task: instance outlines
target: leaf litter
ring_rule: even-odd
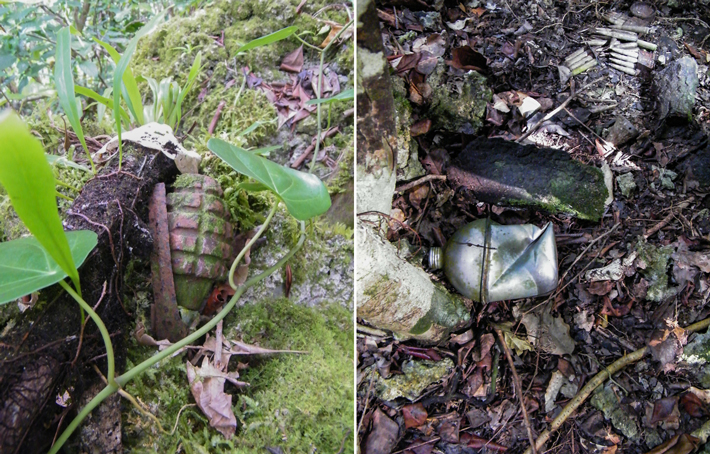
[[[529,445],[509,367],[497,359],[502,353],[500,344],[484,345],[493,325],[500,328],[514,356],[534,434],[537,438],[590,379],[618,359],[647,346],[649,352],[637,363],[607,377],[607,398],[584,403],[546,445],[546,452],[631,452],[684,454],[695,451],[705,440],[701,426],[710,418],[710,368],[701,356],[710,351],[709,337],[690,333],[682,328],[710,316],[710,189],[699,171],[708,154],[710,82],[701,70],[691,122],[660,120],[654,110],[653,80],[663,63],[632,76],[603,63],[578,76],[568,73],[563,83],[558,71],[567,56],[584,45],[585,30],[607,25],[603,16],[610,11],[629,14],[631,2],[548,4],[511,0],[504,2],[433,3],[384,1],[377,4],[385,55],[393,73],[396,100],[406,99],[409,135],[416,144],[422,171],[399,170],[398,185],[413,184],[395,196],[392,215],[401,223],[391,222],[386,236],[392,241],[412,244],[412,250],[442,245],[456,230],[474,219],[489,217],[502,224],[554,224],[561,278],[559,288],[549,296],[474,308],[475,323],[436,347],[362,332],[358,339],[358,413],[360,447],[363,453],[457,453],[502,450],[520,453]],[[539,145],[561,148],[577,160],[600,167],[606,162],[614,181],[613,198],[600,222],[596,223],[525,208],[482,202],[471,192],[436,179],[418,185],[412,182],[423,175],[445,175],[448,164],[476,134],[515,140],[579,88],[602,76],[602,81],[573,100],[528,138]],[[644,5],[656,11],[651,39],[660,46],[653,58],[690,56],[707,68],[706,24],[698,22],[701,11],[692,5],[673,7],[663,2]],[[456,99],[468,71],[485,73],[492,95],[486,106],[479,131],[453,134],[442,130],[431,104],[438,88]],[[434,350],[441,359],[453,358],[455,367],[415,396],[383,400],[372,383],[401,376],[403,364],[432,359],[424,350]],[[628,137],[613,136],[618,117],[627,120],[636,131]],[[441,273],[432,276],[448,287]],[[372,440],[380,436],[388,443],[375,444]]]

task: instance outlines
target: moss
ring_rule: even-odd
[[[658,247],[639,238],[637,243],[635,249],[638,254],[638,263],[643,264],[638,267],[642,268],[641,273],[647,278],[649,285],[647,292],[646,298],[652,301],[660,302],[676,293],[677,289],[668,286],[668,276],[667,272],[668,262],[674,249],[672,245]]]
[[[411,334],[418,335],[425,333],[434,325],[450,330],[458,329],[463,325],[470,322],[470,311],[461,298],[448,292],[437,284],[435,284],[435,289],[432,295],[431,306],[430,310],[422,317],[417,322],[410,330]]]
[[[482,119],[485,113],[486,106],[493,96],[490,88],[486,86],[486,78],[475,71],[471,71],[464,76],[464,80],[459,93],[452,93],[453,88],[445,84],[440,84],[433,80],[429,82],[433,90],[429,116],[434,122],[435,128],[453,132],[463,132],[467,134],[474,134],[482,125]],[[433,78],[442,77],[435,70]]]
[[[206,452],[247,453],[261,451],[267,446],[279,446],[287,453],[311,452],[314,447],[320,452],[337,452],[349,428],[353,428],[352,408],[354,404],[352,381],[353,347],[352,319],[350,312],[336,304],[327,304],[312,308],[298,306],[285,299],[277,299],[237,308],[226,320],[225,336],[267,348],[309,351],[307,355],[282,355],[252,359],[240,378],[252,385],[242,393],[228,386],[225,391],[233,395],[233,407],[239,426],[235,437],[229,442],[209,427],[207,420],[195,406],[182,411],[175,435],[161,434],[154,425],[135,410],[124,412],[125,447],[133,452],[176,452],[181,444],[185,452]],[[178,411],[192,400],[186,378],[184,358],[174,358],[162,362],[160,368],[153,368],[127,385],[127,391],[139,398],[158,416],[164,428],[170,430],[174,424]],[[135,347],[131,361],[136,362],[152,354],[153,349]],[[345,441],[345,452],[352,452],[352,432]],[[236,367],[237,358],[231,360]]]

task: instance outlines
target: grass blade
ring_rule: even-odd
[[[122,77],[124,98],[135,121],[140,125],[145,124],[145,119],[143,113],[142,99],[136,81],[130,68],[127,68]],[[118,64],[122,56],[109,44],[94,38],[94,41],[101,45],[108,52],[115,64]]]
[[[12,205],[20,218],[28,229],[59,266],[72,280],[76,289],[80,292],[79,276],[59,217],[55,194],[55,178],[45,156],[43,148],[39,141],[32,135],[27,127],[13,111],[0,112],[0,181],[10,197]]]
[[[72,127],[87,155],[93,171],[96,174],[96,170],[91,155],[86,144],[80,119],[81,114],[77,105],[74,90],[74,84],[71,63],[71,35],[68,27],[63,27],[59,32],[57,36],[57,44],[56,49],[54,79],[60,104],[66,115]]]
[[[113,100],[100,95],[92,90],[81,86],[75,85],[75,91],[77,94],[85,96],[113,110]],[[120,112],[122,119],[127,123],[125,124],[130,124],[130,118],[123,107],[120,107]],[[103,118],[99,116],[98,118]]]
[[[114,73],[113,86],[114,106],[114,117],[117,127],[117,131],[119,150],[119,171],[122,163],[122,145],[119,106],[121,94],[121,87],[123,76],[128,68],[132,56],[136,49],[138,41],[144,36],[150,32],[164,16],[164,13],[160,13],[143,26],[130,41],[127,47],[117,64]],[[140,118],[143,118],[143,109],[141,102],[140,114]]]
[[[349,89],[344,91],[333,97],[316,99],[312,99],[306,102],[307,105],[313,105],[331,103],[339,101],[350,100],[354,99],[354,88]]]
[[[201,51],[196,56],[188,76],[186,85],[180,92],[177,99],[176,104],[170,116],[168,124],[175,130],[178,128],[181,120],[181,106],[185,97],[192,87],[196,78],[200,72],[201,66]]]
[[[267,45],[280,40],[287,38],[293,34],[298,30],[298,26],[291,26],[286,28],[282,29],[270,34],[253,40],[238,49],[236,53],[238,54],[252,49],[260,46]]]

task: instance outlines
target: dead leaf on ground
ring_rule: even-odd
[[[700,440],[692,435],[686,434],[679,435],[676,435],[666,442],[647,452],[646,454],[689,454],[697,448]]]
[[[343,27],[341,25],[337,25],[333,24],[334,25],[331,25],[330,31],[328,35],[320,45],[319,48],[323,49],[333,40]]]
[[[428,414],[422,403],[417,403],[415,404],[405,405],[402,409],[402,413],[404,418],[405,424],[406,429],[423,425],[427,421]]]
[[[372,417],[372,429],[367,438],[364,444],[363,454],[390,454],[396,445],[399,437],[399,425],[391,419],[377,407]]]
[[[205,357],[201,367],[195,367],[190,362],[186,362],[188,380],[190,384],[190,388],[198,406],[209,419],[210,425],[229,439],[235,434],[237,422],[232,409],[232,396],[224,393],[224,387],[226,380],[242,386],[247,384],[236,380],[238,372],[226,373],[218,369]]]
[[[280,67],[282,71],[298,73],[302,70],[304,62],[303,45],[300,46],[300,47],[285,56],[282,61]]]
[[[664,423],[664,429],[677,429],[679,425],[679,421],[680,413],[678,407],[678,396],[672,396],[664,398],[658,400],[653,404],[653,408],[648,423],[650,426],[655,427],[660,422]]]
[[[475,70],[481,72],[487,72],[487,59],[480,53],[476,51],[469,46],[463,46],[452,50],[452,60],[445,62],[455,68],[465,70]]]
[[[533,344],[539,343],[543,351],[555,355],[571,354],[574,350],[575,346],[574,340],[569,336],[570,329],[562,317],[553,317],[549,308],[540,314],[534,313],[529,313],[524,316],[521,321],[525,326],[527,331],[529,341]]]

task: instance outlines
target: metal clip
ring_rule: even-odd
[[[442,268],[453,286],[464,296],[478,302],[489,302],[538,296],[549,294],[557,287],[558,275],[557,254],[553,228],[549,222],[542,230],[532,224],[503,226],[488,219],[480,219],[465,226],[455,233],[444,248],[431,248],[429,255],[429,264],[432,269]]]

